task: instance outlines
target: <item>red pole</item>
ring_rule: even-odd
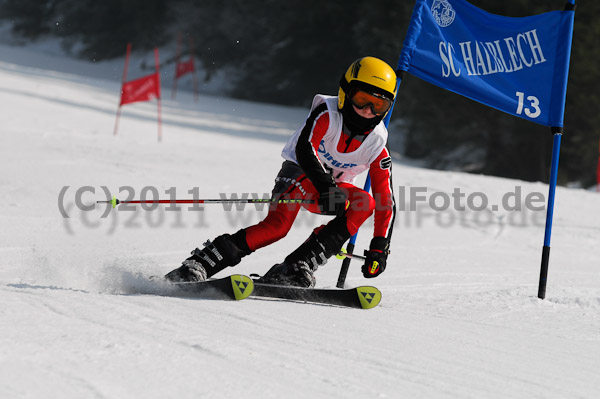
[[[113,135],[117,135],[118,128],[121,111],[121,107],[122,95],[123,86],[126,81],[131,50],[131,43],[128,43],[126,49],[126,57],[123,75],[122,77],[122,81],[121,90],[118,109],[117,111],[115,124],[114,131]]]
[[[155,48],[155,66],[157,77],[157,85],[158,83],[157,92],[157,100],[158,122],[158,141],[160,142],[162,139],[162,129],[161,106],[160,83],[159,57],[159,53],[158,48]]]
[[[597,175],[597,182],[596,191],[599,192],[600,192],[600,140],[599,143],[599,151],[598,158]]]
[[[116,119],[114,128],[114,132],[113,135],[116,136],[117,134],[119,123],[119,121],[121,113],[121,106],[120,103],[116,114]]]
[[[177,80],[178,82],[177,73],[177,69],[179,64],[180,58],[180,52],[181,46],[182,36],[181,32],[178,32],[178,36],[176,52],[176,64],[173,82],[172,93],[171,98],[175,99],[176,92],[177,88]]]
[[[194,98],[194,102],[198,102],[199,89],[198,88],[198,82],[196,72],[195,64],[194,62],[194,67],[192,71],[193,80]],[[194,55],[194,50],[192,37],[190,35],[190,41],[189,39],[190,45],[190,59],[192,59],[193,61]]]

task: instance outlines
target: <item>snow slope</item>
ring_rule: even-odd
[[[409,202],[409,190],[419,187],[432,193],[484,193],[491,203],[485,211],[435,211],[425,203],[398,214],[388,269],[379,279],[365,281],[356,262],[350,270],[347,285],[374,283],[384,292],[380,307],[367,311],[252,298],[238,303],[161,297],[143,276],[168,272],[205,240],[261,220],[265,210],[225,211],[221,205],[208,205],[204,211],[112,211],[103,219],[104,207],[82,212],[74,205],[78,187],[94,187],[81,195],[86,206],[106,197],[102,187],[124,200],[129,185],[138,199],[146,186],[155,187],[161,197],[190,198],[192,188],[202,197],[248,193],[268,194],[281,161],[279,153],[288,136],[300,125],[308,110],[204,96],[195,105],[190,94],[180,91],[177,101],[163,101],[164,142],[157,143],[155,102],[125,106],[118,136],[112,136],[120,79],[104,80],[92,71],[95,66],[0,44],[0,103],[2,111],[0,154],[0,398],[223,398],[234,397],[265,398],[597,398],[600,388],[600,195],[582,190],[558,188],[547,299],[536,299],[545,212],[492,210],[517,185],[524,195],[548,192],[545,184],[422,169],[395,162],[394,175],[400,204]],[[328,219],[303,212],[287,238],[245,259],[234,271],[242,273],[263,272],[303,241],[314,227]],[[317,273],[317,286],[334,287],[341,262],[333,259]],[[360,232],[357,248],[366,248],[372,233],[372,220]]]

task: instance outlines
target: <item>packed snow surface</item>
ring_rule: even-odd
[[[169,98],[173,66],[163,68],[163,142],[157,140],[156,101],[123,106],[118,135],[113,135],[122,63],[88,63],[5,45],[0,46],[0,103],[2,111],[0,150],[0,397],[5,398],[536,398],[600,398],[600,194],[578,189],[557,188],[547,299],[539,301],[537,293],[548,185],[476,175],[422,169],[398,159],[393,166],[398,211],[387,270],[376,280],[364,280],[357,261],[353,262],[345,285],[375,284],[384,294],[380,307],[367,311],[285,301],[252,298],[238,302],[163,297],[146,278],[170,271],[206,240],[262,220],[267,209],[226,209],[221,205],[206,205],[202,211],[161,207],[153,210],[110,210],[94,201],[110,198],[214,198],[251,193],[268,195],[281,162],[280,152],[287,139],[306,117],[308,110],[234,100],[204,93],[195,104],[192,94],[181,87],[175,100]],[[244,259],[231,273],[263,273],[301,243],[313,228],[329,220],[303,211],[287,238]],[[334,287],[342,261],[334,259],[317,271],[317,287]],[[373,231],[371,218],[360,231],[356,248],[367,248]],[[459,189],[464,210],[455,209],[452,194]],[[528,207],[515,212],[517,193]],[[133,68],[130,78],[142,76]]]

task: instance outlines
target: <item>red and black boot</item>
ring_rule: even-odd
[[[346,217],[341,217],[333,220],[328,224],[323,227],[317,232],[313,232],[307,240],[294,251],[285,258],[284,262],[273,266],[266,274],[257,281],[258,283],[296,286],[308,288],[314,287],[316,282],[314,274],[318,267],[324,265],[331,256],[335,255],[339,252],[343,245],[351,236],[346,227]]]

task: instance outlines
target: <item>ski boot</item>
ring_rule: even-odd
[[[191,252],[191,256],[182,262],[181,266],[165,275],[165,279],[175,282],[195,282],[204,281],[227,267],[236,265],[241,262],[241,258],[247,255],[251,252],[248,248],[245,239],[245,234],[237,234],[233,235],[225,234],[215,238],[213,242],[209,240],[204,243],[204,249],[197,248]]]
[[[317,233],[313,232],[309,238],[294,251],[285,258],[284,262],[273,266],[264,276],[257,280],[257,283],[295,286],[307,288],[311,288],[315,286],[316,282],[314,275],[319,266],[323,266],[330,257],[338,253],[346,240],[351,236],[346,227],[346,217],[337,218],[322,228]]]

